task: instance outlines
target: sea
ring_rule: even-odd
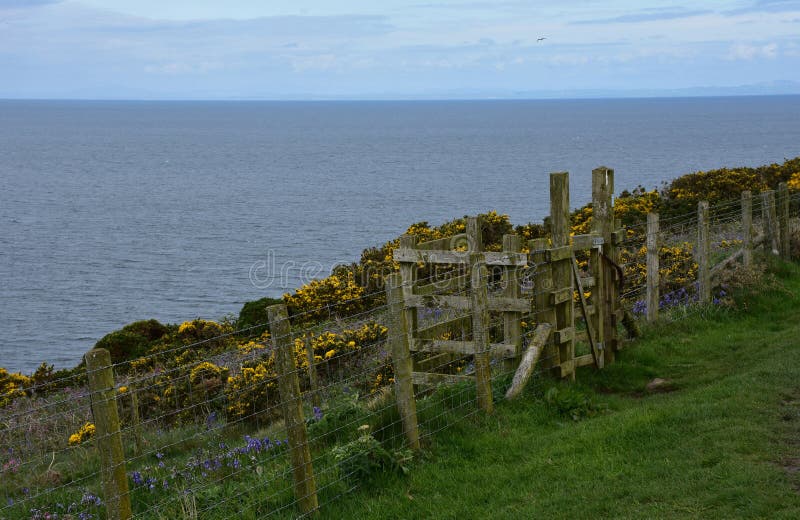
[[[800,96],[669,99],[303,102],[0,101],[0,367],[29,374],[43,361],[58,367],[74,367],[100,337],[132,321],[153,318],[169,323],[237,315],[244,302],[293,290],[307,280],[327,275],[333,266],[358,260],[362,250],[398,236],[411,224],[422,221],[435,225],[454,218],[494,210],[509,215],[513,223],[540,222],[548,212],[548,173],[569,171],[573,208],[590,201],[592,168],[602,165],[615,169],[616,193],[641,185],[651,190],[684,173],[727,166],[756,166],[800,156]]]

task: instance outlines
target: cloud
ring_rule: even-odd
[[[618,16],[609,18],[584,20],[573,21],[569,24],[574,25],[598,24],[619,23],[636,23],[656,21],[670,20],[693,17],[712,13],[714,11],[708,10],[695,10],[689,11],[682,10],[678,11],[650,12],[643,12]]]
[[[64,0],[0,0],[0,9],[5,9],[14,8],[12,9],[38,7],[44,5],[59,3]]]
[[[778,54],[778,45],[774,43],[770,43],[762,46],[745,44],[737,44],[732,46],[727,56],[727,59],[733,61],[751,61],[757,59],[775,59]]]
[[[750,5],[742,8],[725,11],[724,14],[729,15],[733,15],[764,12],[771,13],[793,12],[800,11],[800,0],[757,0]]]

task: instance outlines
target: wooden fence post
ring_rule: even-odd
[[[752,263],[753,248],[752,225],[752,194],[749,190],[742,192],[741,197],[742,218],[743,230],[743,265],[748,268]]]
[[[278,304],[267,307],[271,333],[273,338],[279,390],[288,436],[291,462],[293,468],[294,494],[301,512],[306,515],[318,509],[318,500],[316,492],[316,486],[300,392],[299,381],[294,354],[294,347],[290,332],[290,326],[286,304]]]
[[[549,241],[545,238],[540,238],[529,241],[529,248],[535,267],[533,284],[534,316],[537,324],[549,324],[555,327],[556,321],[554,306],[551,300],[554,289],[551,266],[547,263],[545,251],[549,248]],[[559,365],[559,351],[549,335],[549,340],[545,345],[542,355],[541,364],[543,368],[551,368]]]
[[[552,265],[552,277],[555,290],[569,289],[569,296],[565,301],[555,304],[556,316],[554,339],[559,349],[560,377],[570,377],[574,380],[575,376],[574,361],[575,344],[574,337],[574,286],[572,268],[572,254],[567,259],[555,261]],[[568,172],[550,173],[551,224],[552,230],[551,240],[553,249],[570,247],[570,233],[569,176]]]
[[[790,251],[789,230],[789,196],[786,182],[781,182],[778,187],[777,194],[777,215],[779,251],[781,258],[788,261],[791,255]]]
[[[91,406],[93,419],[96,428],[95,440],[100,456],[102,479],[108,518],[114,520],[126,520],[132,518],[132,513],[117,404],[115,386],[110,354],[107,349],[94,349],[85,354],[88,380],[91,393]]]
[[[658,320],[659,302],[660,297],[659,292],[660,275],[659,271],[660,267],[659,262],[659,242],[658,238],[659,230],[659,215],[654,213],[648,213],[647,218],[647,236],[646,240],[647,256],[647,282],[646,311],[647,321],[652,322]]]
[[[386,287],[389,321],[388,341],[392,358],[394,372],[396,400],[407,442],[412,450],[418,451],[420,447],[419,432],[417,414],[412,378],[413,367],[411,355],[409,348],[409,334],[407,327],[402,286],[403,280],[399,273],[394,273],[386,277]]]
[[[709,203],[701,200],[698,204],[698,227],[695,257],[698,264],[698,294],[700,303],[707,303],[711,300],[710,261],[710,234],[709,211]]]
[[[474,359],[476,383],[476,388],[478,407],[488,413],[493,413],[493,397],[491,385],[491,374],[489,340],[488,284],[488,271],[485,264],[484,255],[480,253],[471,253],[470,258],[471,280],[471,303],[473,340],[475,347]]]
[[[593,298],[595,305],[595,329],[598,335],[597,341],[603,345],[604,364],[614,363],[615,355],[616,331],[614,314],[615,308],[614,302],[617,297],[614,282],[616,275],[615,269],[609,262],[601,261],[598,253],[595,291],[599,291],[598,298]],[[592,231],[603,238],[603,243],[598,252],[617,262],[614,253],[615,248],[612,243],[612,234],[614,230],[613,196],[614,184],[614,170],[603,166],[592,170]]]
[[[762,223],[764,230],[764,249],[767,253],[778,254],[777,241],[777,235],[775,227],[776,220],[775,193],[773,190],[767,190],[762,193]]]
[[[504,372],[510,372],[514,371],[521,358],[522,352],[521,320],[522,314],[518,312],[503,312],[504,328],[504,343],[510,344],[514,345],[514,358],[504,360]],[[511,298],[520,298],[520,282],[519,273],[520,269],[517,267],[506,267],[504,270],[504,296]],[[506,234],[503,238],[503,252],[519,253],[522,248],[521,237],[514,234]]]

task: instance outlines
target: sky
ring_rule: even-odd
[[[265,99],[511,97],[571,97],[578,93],[614,93],[658,92],[704,87],[727,88],[755,84],[800,90],[800,0],[659,1],[646,3],[629,0],[495,0],[256,0],[0,0],[0,98],[223,99]]]

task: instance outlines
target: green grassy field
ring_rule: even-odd
[[[599,373],[589,369],[579,372],[577,386],[542,384],[514,402],[500,401],[494,415],[463,421],[431,437],[424,454],[405,477],[385,477],[323,507],[323,518],[800,518],[800,320],[800,269],[780,264],[772,269],[779,280],[763,286],[760,294],[740,300],[738,310],[710,308],[646,329],[643,337],[620,352],[618,362]],[[662,392],[647,392],[646,384],[656,377],[671,381]],[[590,412],[580,420],[573,420],[570,412]]]

